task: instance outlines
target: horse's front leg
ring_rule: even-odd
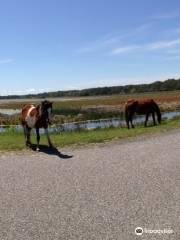
[[[148,120],[149,116],[149,113],[147,113],[146,116],[144,125],[146,128]]]
[[[129,116],[126,116],[126,123],[128,130],[130,128],[129,123]]]
[[[153,111],[152,113],[153,123],[155,127],[156,124],[155,115]]]
[[[133,114],[131,114],[130,117],[131,127],[134,128],[133,119]]]
[[[49,133],[48,128],[45,128],[45,134],[46,134],[49,145],[49,147],[53,147],[53,145],[49,136]]]
[[[36,128],[36,132],[37,140],[37,146],[36,150],[39,151],[39,145],[40,139],[39,128]]]
[[[26,125],[23,125],[23,128],[25,140],[26,146],[27,144],[27,129]]]
[[[27,137],[26,142],[26,146],[31,146],[31,142],[30,138],[31,128],[27,127],[26,128],[26,139]]]
[[[125,119],[128,130],[130,128],[129,123],[129,114],[127,110],[125,112]]]

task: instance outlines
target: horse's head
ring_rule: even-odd
[[[51,102],[47,100],[43,101],[41,103],[41,115],[46,118],[47,123],[50,124],[52,123],[52,108],[53,102]]]

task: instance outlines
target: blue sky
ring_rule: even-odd
[[[33,93],[47,91],[88,88],[93,87],[131,84],[151,82],[158,80],[162,80],[173,77],[180,78],[180,1],[176,0],[152,0],[150,1],[140,0],[40,0],[8,0],[0,2],[0,95]]]

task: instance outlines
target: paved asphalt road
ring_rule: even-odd
[[[63,154],[73,154],[72,158],[55,152],[50,154],[37,152],[27,153],[1,154],[0,159],[0,240],[54,240],[58,239],[67,240],[75,239],[80,240],[103,240],[116,239],[120,240],[153,239],[167,239],[180,240],[180,131],[170,133],[147,138],[142,138],[124,142],[115,142],[74,149],[62,149]],[[149,230],[170,229],[173,233],[165,234],[145,233],[141,236],[136,236],[134,230],[138,226]]]

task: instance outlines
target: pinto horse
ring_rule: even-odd
[[[53,146],[50,139],[48,131],[48,125],[51,124],[52,114],[52,102],[45,100],[46,101],[42,101],[41,104],[37,105],[38,106],[30,105],[26,105],[22,108],[21,119],[21,123],[23,127],[25,136],[26,146],[31,146],[30,136],[31,130],[31,129],[35,128],[36,129],[37,141],[37,151],[39,151],[39,147],[40,137],[39,130],[40,128],[44,128],[45,129],[45,133],[47,137],[49,145],[51,148]]]
[[[136,113],[142,115],[140,114],[145,114],[146,116],[144,124],[145,128],[147,125],[148,119],[150,114],[152,114],[153,122],[156,126],[155,113],[157,114],[157,118],[159,125],[161,122],[161,114],[160,109],[156,102],[152,99],[136,100],[133,99],[128,101],[127,102],[125,106],[125,117],[128,129],[130,128],[129,122],[131,123],[131,127],[134,128],[133,122],[133,118],[135,114]]]

